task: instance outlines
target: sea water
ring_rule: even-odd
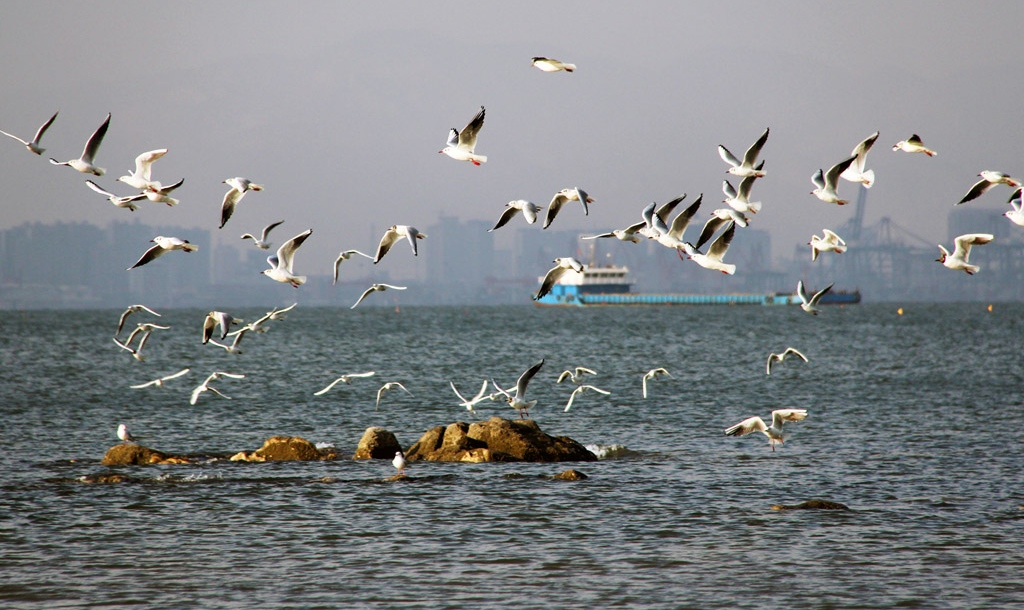
[[[816,317],[793,307],[738,306],[546,309],[528,307],[316,309],[300,306],[264,334],[247,333],[239,356],[200,342],[204,310],[167,310],[161,318],[134,313],[127,326],[146,320],[172,327],[153,332],[138,362],[111,341],[120,311],[6,312],[0,325],[2,442],[0,454],[0,606],[7,608],[142,607],[261,608],[589,608],[613,606],[659,608],[1003,608],[1024,606],[1024,365],[1024,305],[918,304],[827,307]],[[459,405],[447,382],[472,396],[485,378],[508,388],[525,369],[543,358],[546,365],[528,386],[532,417],[547,433],[575,438],[603,458],[596,462],[562,464],[413,462],[404,481],[387,481],[395,472],[389,461],[352,461],[351,456],[366,427],[383,426],[408,447],[432,426],[519,415],[502,402],[483,401],[474,415]],[[275,435],[299,436],[337,449],[341,459],[323,462],[239,463],[225,458]],[[193,457],[190,465],[104,467],[100,462],[124,422],[143,446]],[[807,408],[807,420],[786,425],[787,441],[773,452],[764,434],[726,438],[724,429],[754,414],[766,419],[777,408]],[[560,371],[579,365],[598,371],[586,381],[612,394],[584,393],[564,412],[573,385],[554,383]],[[190,406],[190,391],[215,370],[247,375],[214,383],[230,400],[206,393]],[[842,502],[851,511],[774,511],[771,507],[812,499]],[[809,363],[789,359],[765,373],[766,356],[789,345],[808,355]],[[377,375],[313,396],[340,374],[367,371]],[[128,387],[187,367],[191,372],[160,387]],[[641,397],[641,375],[662,366],[673,375],[649,381],[649,398]],[[398,380],[412,393],[388,392],[375,409],[377,388]],[[549,478],[571,466],[589,477],[572,483]],[[89,484],[82,479],[116,472],[127,479],[117,484]],[[263,310],[229,311],[250,320]]]

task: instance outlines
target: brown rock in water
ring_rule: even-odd
[[[837,502],[822,500],[810,500],[794,505],[775,505],[771,506],[771,510],[852,510],[847,506]]]
[[[78,480],[84,483],[93,484],[113,484],[127,482],[129,478],[121,474],[103,474],[101,475],[88,475],[80,477]]]
[[[520,420],[512,421],[495,416],[486,421],[469,424],[457,422],[444,427],[439,426],[428,431],[407,451],[406,460],[453,461],[481,462],[488,461],[528,461],[533,462],[596,461],[596,456],[577,442],[567,437],[553,437],[543,432],[533,420]]]
[[[299,437],[274,436],[270,438],[258,449],[250,455],[249,461],[314,461],[323,459],[322,455],[311,442]]]
[[[587,479],[588,477],[583,473],[573,469],[569,469],[552,477],[553,479],[558,480],[565,480],[574,481]]]
[[[180,464],[189,463],[186,457],[170,456],[161,452],[136,444],[123,443],[112,447],[107,451],[101,463],[105,465],[137,465],[160,464]]]
[[[364,433],[357,446],[353,459],[357,460],[370,459],[393,459],[396,453],[401,450],[401,446],[392,432],[380,427],[370,427]]]

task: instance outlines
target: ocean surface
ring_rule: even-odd
[[[815,318],[794,307],[668,307],[567,310],[520,307],[327,309],[299,307],[263,335],[246,335],[240,356],[200,343],[204,310],[169,310],[160,318],[134,313],[127,325],[149,320],[172,327],[152,334],[138,363],[111,341],[120,311],[5,312],[0,325],[2,448],[0,452],[0,608],[152,607],[157,608],[1024,608],[1024,308],[1022,304],[901,304],[827,307]],[[411,463],[406,480],[387,481],[395,472],[390,462],[349,459],[367,426],[385,426],[407,447],[434,425],[518,415],[502,402],[481,402],[475,416],[457,405],[449,380],[470,396],[490,377],[506,386],[542,357],[547,361],[527,393],[540,401],[530,414],[547,433],[573,437],[603,457],[591,463]],[[294,435],[339,449],[340,460],[311,463],[237,463],[225,456],[258,447],[272,435]],[[191,465],[106,467],[99,463],[124,422],[143,445],[196,458]],[[747,417],[793,406],[809,410],[806,421],[786,425],[788,441],[773,452],[764,434],[726,438],[723,429]],[[559,372],[579,364],[598,371],[589,381],[612,395],[584,394],[565,412],[571,385],[554,383]],[[190,391],[215,369],[247,375],[214,383],[230,400],[206,393],[190,406]],[[771,506],[821,498],[846,504],[851,511],[774,511]],[[788,360],[765,375],[766,356],[789,345],[808,355],[809,363]],[[312,395],[340,374],[373,370],[376,376]],[[649,399],[641,398],[641,373],[661,365],[673,375],[651,381]],[[392,391],[375,410],[376,389],[386,381],[401,381],[414,396]],[[161,387],[128,388],[186,367],[192,372]],[[121,484],[88,484],[82,478],[113,473],[127,476]],[[549,478],[570,467],[590,477],[573,483]],[[264,310],[229,311],[252,321]]]

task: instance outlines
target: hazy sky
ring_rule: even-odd
[[[370,228],[409,223],[425,230],[442,211],[468,219],[495,220],[507,200],[525,198],[545,205],[559,188],[578,184],[595,198],[589,218],[567,207],[552,226],[589,230],[633,223],[644,205],[683,193],[706,195],[705,212],[719,206],[725,167],[715,149],[722,143],[739,156],[767,126],[772,133],[762,154],[769,175],[754,185],[754,197],[765,204],[751,225],[772,232],[774,252],[787,255],[820,228],[840,226],[854,211],[822,203],[810,194],[812,173],[842,160],[860,140],[879,129],[882,136],[867,160],[878,176],[868,200],[867,226],[886,216],[935,243],[946,240],[947,214],[984,168],[1024,176],[1024,52],[1020,43],[1024,6],[1021,2],[671,2],[628,3],[544,2],[300,2],[4,2],[0,24],[0,129],[27,137],[57,109],[61,114],[44,138],[44,159],[30,154],[11,139],[0,140],[0,229],[27,221],[136,219],[147,224],[206,226],[227,241],[283,218],[276,242],[313,227],[295,263],[299,273],[326,273],[340,248],[374,248]],[[47,163],[45,157],[74,158],[108,111],[114,116],[96,161],[109,172],[96,182],[121,194],[130,190],[115,181],[142,151],[166,147],[170,152],[154,166],[154,178],[169,182],[184,177],[177,208],[150,203],[134,214],[115,208],[84,187],[85,175]],[[490,159],[480,168],[439,155],[450,127],[462,128],[482,104],[488,113],[476,150]],[[266,192],[247,195],[225,229],[216,232],[224,179],[238,174],[266,184]],[[891,152],[891,145],[915,132],[940,155],[934,158]],[[529,65],[535,54],[577,63],[574,74],[541,72]],[[1001,187],[968,206],[1003,209],[1009,190]],[[855,185],[843,181],[839,193],[855,198]],[[429,238],[420,248],[421,257],[431,255]]]

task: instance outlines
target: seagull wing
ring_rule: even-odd
[[[561,207],[569,200],[564,192],[560,191],[554,195],[548,206],[546,216],[542,228],[545,229],[551,224],[559,212]]]
[[[541,361],[533,365],[522,374],[517,381],[516,390],[516,400],[524,400],[528,383],[541,368],[546,360],[542,359]]]
[[[284,222],[284,220],[278,221],[266,226],[262,231],[261,237],[261,241],[266,241],[270,232],[276,227]]]
[[[799,297],[804,304],[808,304],[808,299],[804,285],[802,280],[798,280],[797,293]]]
[[[277,251],[277,256],[279,260],[279,266],[285,268],[289,273],[293,273],[293,260],[295,252],[312,233],[312,228],[307,230],[292,238],[285,242]]]
[[[756,161],[758,156],[767,140],[769,135],[769,130],[767,127],[762,135],[747,150],[744,155],[743,162],[744,165],[752,167]]]
[[[146,264],[163,255],[167,250],[158,244],[156,244],[147,250],[136,263],[127,269],[129,270]]]
[[[819,189],[824,189],[826,186],[826,184],[823,171],[820,168],[812,175],[811,180]]]
[[[512,206],[508,206],[503,212],[494,227],[488,230],[488,232],[492,232],[506,225],[520,210]],[[536,217],[534,213],[534,220]]]
[[[699,237],[694,247],[699,250],[718,230],[728,222],[731,222],[727,219],[723,219],[713,215],[705,224]]]
[[[163,156],[168,152],[166,148],[145,152],[137,156],[135,160],[135,176],[147,181],[151,180],[152,164]]]
[[[359,305],[368,295],[377,290],[376,284],[369,288],[364,291],[354,305],[349,308],[353,309]]]
[[[541,208],[532,202],[526,201],[521,207],[524,216],[528,224],[534,224],[537,220],[537,213]]]
[[[735,232],[735,223],[730,221],[729,227],[716,239],[712,243],[708,250],[707,257],[721,261],[729,247]]]
[[[91,136],[84,147],[81,159],[86,162],[91,163],[106,133],[109,126],[111,116],[109,112],[105,120]]]
[[[983,245],[991,242],[995,237],[991,234],[965,234],[955,238],[955,248],[954,257],[960,257],[967,263],[972,246]]]
[[[682,241],[682,236],[689,224],[691,220],[699,208],[702,202],[702,193],[697,199],[682,212],[675,217],[669,230],[668,234],[678,240]]]
[[[337,378],[324,388],[312,394],[316,396],[322,395],[326,393],[330,390],[337,384],[345,379],[345,375]]]
[[[772,427],[779,429],[781,429],[784,422],[790,422],[801,421],[807,417],[807,411],[804,409],[784,409],[772,411]]]
[[[749,198],[753,183],[757,180],[757,176],[749,176],[742,179],[739,184],[736,197],[742,201],[749,202]],[[763,166],[763,162],[758,166],[759,167]]]
[[[89,188],[96,192],[105,196],[112,199],[117,197],[116,195],[101,188],[92,181],[90,180],[85,180],[85,182]],[[139,198],[144,197],[143,195]]]
[[[834,283],[832,283],[815,293],[811,298],[809,304],[813,306],[817,304],[825,293],[826,293],[833,287]]]
[[[556,282],[564,275],[567,270],[565,267],[557,266],[548,271],[543,280],[540,288],[533,300],[538,300],[548,294]]]
[[[754,416],[743,421],[725,430],[726,436],[741,436],[757,431],[763,432],[768,429],[765,423],[759,416]]]
[[[740,166],[740,161],[725,147],[722,145],[718,145],[718,152],[720,156],[725,162],[731,166],[736,167]]]
[[[584,391],[584,386],[579,386],[574,389],[570,396],[568,401],[564,409],[565,412],[568,412],[571,407],[576,396]]]
[[[968,202],[979,197],[994,187],[998,183],[991,182],[986,179],[982,179],[974,184],[964,197],[955,204],[958,205]]]
[[[397,226],[393,226],[385,232],[380,241],[378,247],[374,260],[375,264],[379,262],[388,252],[391,248],[401,237],[401,236],[397,230]]]
[[[838,182],[839,176],[858,158],[854,155],[832,166],[824,176],[825,183],[830,188],[834,190]]]
[[[165,381],[177,378],[187,374],[190,372],[190,368],[185,368],[171,375],[163,377],[162,380]]]
[[[478,133],[483,126],[485,115],[485,109],[482,105],[479,112],[474,117],[458,135],[458,146],[466,150],[471,153],[474,152]]]
[[[794,348],[788,346],[782,354],[783,358],[787,355],[791,354],[797,356],[805,362],[809,362],[805,355],[800,352]]]

